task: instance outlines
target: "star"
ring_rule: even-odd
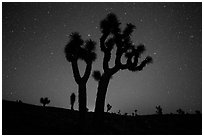
[[[141,22],[143,22],[143,19],[138,20]]]
[[[167,6],[168,5],[163,5],[163,8],[166,8]]]
[[[193,39],[194,37],[194,35],[190,35],[190,38]]]
[[[37,18],[32,19],[35,21],[37,21]]]
[[[91,37],[91,34],[88,34],[88,37]]]

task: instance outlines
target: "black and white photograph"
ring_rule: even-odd
[[[2,135],[202,135],[202,2],[136,2],[132,1],[114,2],[99,1],[57,2],[36,2],[2,2]]]

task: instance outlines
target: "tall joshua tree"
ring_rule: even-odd
[[[103,72],[101,75],[100,71],[95,71],[93,72],[93,76],[98,83],[98,88],[95,107],[95,121],[99,122],[103,122],[104,108],[105,101],[108,85],[111,78],[114,74],[121,70],[126,70],[126,69],[134,72],[139,71],[141,71],[147,64],[152,62],[152,57],[148,56],[143,60],[139,64],[138,62],[138,58],[139,60],[141,54],[145,51],[145,47],[141,44],[136,47],[135,46],[132,42],[130,37],[135,27],[134,25],[130,23],[126,25],[125,29],[122,32],[119,26],[121,24],[118,20],[115,14],[111,13],[109,13],[105,19],[100,22],[100,27],[102,34],[101,38],[100,39],[100,48],[104,55],[103,62]],[[113,50],[114,46],[116,47],[116,51],[115,64],[116,65],[111,68],[109,66],[109,62],[111,58],[111,51]],[[121,62],[123,56],[127,59],[125,64]]]
[[[78,95],[79,109],[81,120],[83,120],[84,115],[86,112],[86,89],[86,84],[91,73],[92,65],[93,61],[96,59],[95,48],[96,43],[90,39],[90,40],[83,41],[79,33],[75,32],[70,34],[70,39],[68,43],[65,47],[64,51],[66,56],[67,61],[71,63],[74,77],[75,80],[78,85]],[[86,68],[83,76],[81,76],[79,70],[78,65],[78,61],[79,59],[85,61],[86,65]]]

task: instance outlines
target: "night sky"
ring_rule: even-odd
[[[75,31],[79,32],[84,40],[90,38],[97,42],[97,60],[94,62],[92,70],[102,70],[102,61],[103,55],[99,47],[99,39],[101,35],[99,23],[108,13],[112,12],[117,15],[122,24],[120,28],[124,28],[126,23],[133,23],[137,28],[132,35],[132,39],[135,44],[143,43],[147,50],[142,56],[143,58],[149,55],[153,57],[153,64],[147,65],[141,72],[131,72],[127,70],[121,71],[115,74],[109,84],[106,101],[113,106],[110,112],[117,112],[120,108],[122,115],[126,112],[130,114],[137,108],[139,114],[154,114],[156,110],[155,106],[160,104],[163,109],[163,113],[176,113],[178,107],[189,113],[202,109],[202,3],[102,3],[98,2],[96,3],[2,3],[3,12],[2,20],[2,98],[8,100],[21,100],[26,103],[40,105],[40,97],[48,97],[51,101],[50,106],[66,108],[70,108],[70,96],[72,92],[78,95],[78,86],[73,77],[71,64],[65,59],[64,48],[69,40],[69,34]],[[90,76],[87,86],[87,102],[89,110],[94,111],[96,95],[98,83]],[[85,62],[79,61],[80,72],[83,73],[85,69]],[[75,109],[78,109],[78,102],[75,102]]]

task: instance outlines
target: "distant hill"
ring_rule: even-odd
[[[86,134],[99,134],[94,129],[92,125],[93,112],[88,112],[86,116],[86,121],[85,126],[81,127],[78,123],[78,119],[79,115],[78,111],[72,111],[68,109],[49,107],[36,106],[34,105],[2,100],[2,135],[10,135],[14,134],[19,135],[41,135],[45,134],[50,135],[67,135],[71,134],[75,135]],[[160,115],[137,116],[125,116],[109,113],[105,113],[105,125],[103,130],[103,134],[112,134],[119,135],[138,134],[143,135],[145,134],[150,135],[154,134],[155,135],[160,134],[167,135],[171,135],[184,134],[182,135],[202,134],[202,115],[170,115],[166,115],[158,116]]]

